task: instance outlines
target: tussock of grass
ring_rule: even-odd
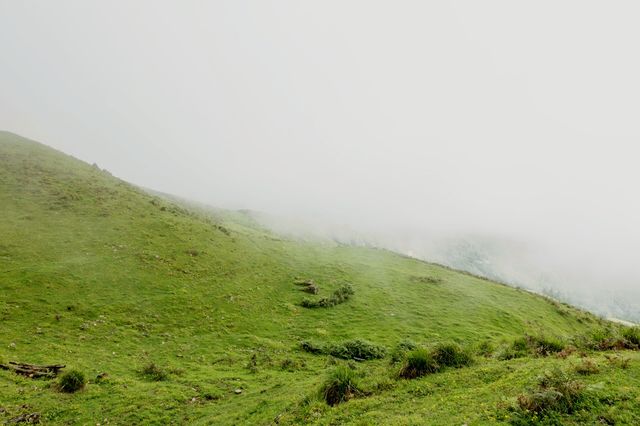
[[[518,414],[522,417],[533,419],[533,416],[548,416],[554,413],[568,414],[573,412],[584,397],[584,384],[571,378],[566,372],[557,368],[553,370],[545,372],[538,380],[537,386],[528,392],[518,396],[517,401],[518,406],[517,408]]]
[[[343,365],[338,365],[330,374],[322,387],[321,391],[323,398],[327,404],[333,406],[347,401],[360,393],[360,392],[355,371],[348,367]]]
[[[433,357],[436,363],[441,366],[460,368],[472,364],[473,358],[468,351],[462,349],[459,345],[451,343],[446,343],[437,345],[433,352]]]
[[[399,376],[406,379],[412,379],[421,377],[427,374],[436,373],[442,368],[437,362],[433,354],[424,348],[420,348],[412,351],[407,354],[405,362],[399,373]]]
[[[165,381],[168,377],[168,373],[162,368],[152,362],[148,364],[141,368],[140,373],[142,376],[148,380],[155,381]]]
[[[565,347],[565,343],[558,339],[551,338],[543,336],[526,336],[527,346],[531,352],[535,355],[540,356],[549,356],[549,355],[561,352]]]
[[[60,376],[58,383],[58,390],[62,392],[69,393],[74,393],[84,388],[86,381],[85,377],[83,373],[77,370],[70,370]]]

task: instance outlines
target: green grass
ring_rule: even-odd
[[[353,363],[361,391],[350,400],[330,408],[318,394],[328,373],[337,367],[333,357],[308,353],[299,348],[302,340],[329,347],[360,338],[389,351],[405,340],[427,347],[453,342],[467,349],[488,341],[497,346],[528,334],[565,341],[578,334],[588,334],[602,323],[593,316],[527,292],[382,250],[284,239],[261,228],[243,213],[187,207],[145,192],[102,171],[42,145],[5,132],[0,135],[0,360],[43,364],[62,363],[85,374],[87,385],[75,394],[57,393],[52,381],[30,379],[0,369],[0,422],[29,410],[39,412],[47,424],[167,424],[171,423],[224,424],[316,423],[321,424],[489,424],[510,414],[503,407],[534,383],[540,372],[557,364],[570,366],[576,354],[566,358],[528,356],[503,362],[487,356],[464,368],[452,368],[414,380],[399,380],[387,358]],[[596,405],[590,419],[609,407],[621,422],[637,423],[640,403],[638,353],[626,351],[627,367],[597,358],[601,371],[580,378],[595,387],[593,393],[611,398],[612,405]],[[316,310],[299,306],[306,295],[294,283],[301,277],[313,279],[321,290],[315,298],[329,297],[349,282],[354,293],[342,303]],[[152,380],[140,372],[150,365],[158,366],[164,380]],[[565,422],[578,424],[576,414]]]

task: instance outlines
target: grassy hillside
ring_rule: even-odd
[[[562,417],[564,422],[596,421],[605,414],[618,423],[640,421],[640,371],[637,352],[572,354],[565,358],[528,355],[508,361],[494,355],[524,335],[545,336],[566,342],[606,326],[601,320],[580,311],[519,290],[381,250],[286,240],[262,229],[241,213],[192,210],[141,190],[99,169],[32,141],[4,132],[0,133],[0,363],[15,361],[39,364],[61,363],[84,373],[89,380],[83,391],[73,394],[58,393],[54,380],[31,379],[0,369],[0,420],[8,420],[24,412],[38,412],[46,424],[292,424],[307,423],[330,424],[489,424],[514,417],[508,407],[544,371],[556,365],[568,370],[581,361],[579,355],[592,356],[601,369],[583,380],[594,386],[593,395],[606,395],[613,403],[594,403],[591,410]],[[474,353],[473,365],[459,369],[450,368],[412,381],[397,378],[403,355],[392,365],[393,350],[403,340],[427,347],[451,341]],[[331,408],[317,394],[327,375],[341,364],[349,365],[360,382],[361,391],[351,400]],[[301,341],[323,348],[354,339],[363,339],[388,350],[382,359],[357,362],[301,350]],[[346,302],[324,308],[303,308],[300,301],[328,297],[347,282],[355,292]],[[318,296],[304,293],[295,281],[312,278],[319,288]],[[164,374],[143,374],[152,363]],[[629,359],[611,362],[605,356]]]

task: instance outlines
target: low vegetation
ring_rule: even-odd
[[[347,366],[343,365],[338,365],[329,375],[321,390],[322,396],[327,404],[332,406],[346,401],[358,395],[360,392],[355,371]]]
[[[421,377],[427,374],[437,373],[441,367],[437,362],[433,354],[425,348],[420,348],[411,351],[407,354],[406,359],[399,373],[399,376],[406,379],[412,379]]]
[[[347,301],[354,293],[353,287],[349,284],[344,284],[337,289],[328,297],[323,297],[319,299],[305,299],[301,302],[301,306],[308,308],[323,308],[332,307],[338,305]]]
[[[83,373],[77,370],[70,370],[62,374],[59,378],[58,384],[58,388],[61,392],[70,393],[74,393],[81,390],[85,387],[86,381],[85,377]]]
[[[161,368],[156,364],[152,362],[152,363],[147,364],[141,368],[140,373],[145,379],[152,381],[162,381],[168,379],[168,374],[165,369]]]
[[[586,375],[597,374],[600,370],[597,364],[593,359],[587,358],[583,358],[582,361],[577,364],[574,368],[575,372],[581,375]]]
[[[433,352],[433,358],[437,364],[443,367],[451,367],[458,368],[468,366],[473,363],[473,358],[467,350],[463,350],[459,345],[452,343],[444,343],[436,346]]]
[[[527,422],[552,417],[556,414],[569,414],[573,413],[584,398],[584,393],[585,385],[581,382],[573,379],[565,372],[558,368],[545,372],[538,380],[537,386],[525,393],[521,394],[517,397],[517,406],[515,409],[516,416],[513,422],[518,424],[527,421]]]
[[[372,343],[362,339],[355,339],[334,344],[320,345],[306,341],[301,342],[301,348],[306,352],[314,354],[324,354],[343,359],[349,359],[359,361],[373,360],[383,358],[386,354],[386,348]]]
[[[557,354],[564,350],[566,345],[562,340],[536,335],[526,335],[516,339],[510,344],[502,345],[495,353],[495,357],[500,360],[506,360],[524,357],[529,355],[546,357],[553,354]]]

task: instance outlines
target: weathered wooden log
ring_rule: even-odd
[[[10,361],[8,365],[0,364],[0,369],[9,370],[13,371],[17,374],[23,375],[32,378],[39,378],[43,377],[52,378],[58,375],[61,369],[65,368],[65,365],[58,364],[52,365],[44,365],[44,366],[21,363]]]
[[[22,363],[15,362],[10,360],[9,364],[24,368],[36,369],[55,370],[59,370],[66,367],[66,366],[61,364],[47,365],[37,365]]]

